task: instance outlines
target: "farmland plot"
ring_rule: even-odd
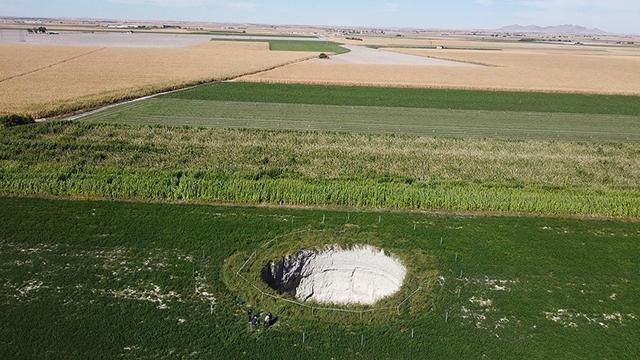
[[[142,125],[188,126],[214,128],[234,128],[277,129],[307,131],[333,131],[376,134],[381,133],[466,137],[483,137],[521,139],[560,139],[567,140],[640,141],[640,117],[624,115],[548,113],[535,112],[425,109],[394,107],[322,105],[237,102],[169,98],[152,99],[142,102],[130,104],[85,117],[82,121],[93,123],[112,123]]]
[[[227,79],[293,62],[313,56],[307,52],[271,52],[265,43],[239,42],[207,42],[203,44],[177,49],[141,48],[99,48],[85,47],[72,49],[62,46],[0,45],[0,54],[11,54],[11,58],[3,57],[0,66],[2,73],[0,84],[0,114],[25,113],[38,117],[53,115],[94,107],[98,105],[141,96],[160,91],[213,80]],[[23,64],[22,58],[32,59]]]
[[[407,209],[438,209],[452,211],[484,211],[586,216],[639,217],[640,210],[638,142],[582,141],[467,139],[373,134],[214,129],[106,124],[88,124],[80,121],[33,125],[0,131],[0,192],[13,194],[179,201],[237,202],[259,204],[336,206]]]
[[[640,63],[638,56],[640,50],[632,48],[633,55],[620,55],[606,52],[597,55],[577,53],[571,49],[547,51],[543,47],[533,50],[506,50],[498,51],[399,49],[392,50],[405,54],[427,56],[443,60],[464,61],[485,65],[464,67],[379,65],[343,64],[329,64],[317,62],[308,62],[296,64],[267,72],[243,77],[243,81],[279,83],[327,84],[408,87],[536,91],[571,93],[614,94],[640,95]]]
[[[636,339],[640,334],[640,318],[636,298],[639,280],[635,265],[640,229],[637,223],[531,218],[452,217],[415,214],[317,211],[199,206],[190,206],[0,198],[0,254],[0,352],[10,358],[95,357],[97,352],[107,357],[215,357],[222,353],[229,357],[314,358],[336,358],[349,354],[356,358],[475,358],[479,353],[491,358],[629,358],[640,351]],[[277,309],[246,300],[243,289],[228,286],[228,259],[255,251],[264,242],[300,229],[334,232],[393,251],[426,252],[433,261],[438,280],[432,289],[422,294],[434,305],[428,311],[412,312],[406,306],[380,319],[308,311],[283,304]],[[269,329],[250,329],[245,315],[250,306],[254,312],[274,311],[279,320]]]

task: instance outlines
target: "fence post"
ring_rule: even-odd
[[[446,310],[445,317],[445,322],[448,322],[449,314],[448,310],[447,312]]]
[[[302,338],[302,342],[304,345],[305,341],[305,333],[303,330]]]
[[[411,333],[411,337],[413,340],[414,336],[414,328],[412,328]]]
[[[325,222],[325,216],[323,213],[322,224],[326,223]]]
[[[364,347],[364,334],[362,334],[361,337],[361,347]]]

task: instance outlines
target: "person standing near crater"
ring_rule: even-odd
[[[271,313],[269,311],[265,317],[265,318],[264,322],[265,328],[269,328],[271,325],[273,317]]]

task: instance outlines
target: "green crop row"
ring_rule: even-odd
[[[406,209],[438,209],[458,211],[518,212],[563,215],[587,215],[629,217],[640,217],[639,144],[578,143],[553,141],[508,141],[485,139],[443,139],[424,137],[274,131],[206,129],[65,123],[49,123],[6,129],[0,132],[0,192],[31,195],[52,195],[101,198],[175,200]]]
[[[608,114],[640,116],[640,96],[570,94],[556,94],[552,93],[431,89],[309,85],[293,84],[267,84],[234,82],[232,83],[217,83],[167,95],[167,97],[186,99],[255,102],[292,103],[309,104],[361,106],[402,107],[471,110],[525,111],[540,112],[554,112],[588,114]]]
[[[81,170],[51,166],[12,171],[0,170],[0,192],[14,194],[123,199],[160,200],[176,201],[180,200],[261,204],[336,206],[364,208],[411,209],[439,209],[455,211],[493,212],[626,217],[640,217],[640,190],[615,190],[593,191],[589,189],[547,189],[535,187],[519,188],[470,184],[427,185],[423,184],[379,183],[375,181],[354,180],[272,179],[268,178],[252,179],[229,177],[213,172],[151,171],[86,168]]]

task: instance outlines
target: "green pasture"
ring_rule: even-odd
[[[193,100],[167,97],[146,100],[117,107],[85,117],[81,121],[93,123],[112,123],[138,125],[184,126],[214,128],[237,128],[283,130],[345,132],[376,134],[399,134],[429,136],[496,138],[509,139],[548,139],[582,141],[640,141],[640,117],[625,115],[558,113],[484,110],[461,110],[430,108],[365,106],[332,105],[202,100]]]
[[[427,358],[432,359],[470,358],[533,359],[633,359],[639,353],[640,317],[637,301],[640,279],[637,267],[640,233],[639,224],[628,222],[506,217],[453,217],[418,214],[327,211],[52,200],[21,198],[0,198],[0,210],[0,334],[0,352],[4,358],[236,358],[325,359],[338,358],[385,359]],[[300,229],[334,232],[349,229],[354,241],[375,244],[392,250],[428,253],[439,281],[423,295],[432,304],[426,310],[413,312],[403,307],[382,321],[310,314],[291,309],[273,314],[279,319],[273,328],[253,330],[246,324],[246,309],[251,306],[256,313],[275,310],[247,302],[242,289],[231,289],[224,283],[226,262],[237,254],[250,253],[272,238]]]
[[[433,89],[343,86],[332,86],[289,84],[272,84],[232,82],[228,83],[217,83],[170,94],[164,97],[180,99],[305,104],[359,106],[431,108],[435,109],[509,111],[545,113],[603,114],[640,116],[640,97],[635,96],[540,93],[536,92],[523,92]]]
[[[349,52],[350,50],[344,47],[340,46],[342,44],[330,41],[312,40],[275,40],[266,38],[262,39],[261,38],[251,39],[229,39],[215,38],[210,41],[235,41],[258,42],[268,42],[270,50],[275,51],[289,51],[330,53],[341,54]]]

